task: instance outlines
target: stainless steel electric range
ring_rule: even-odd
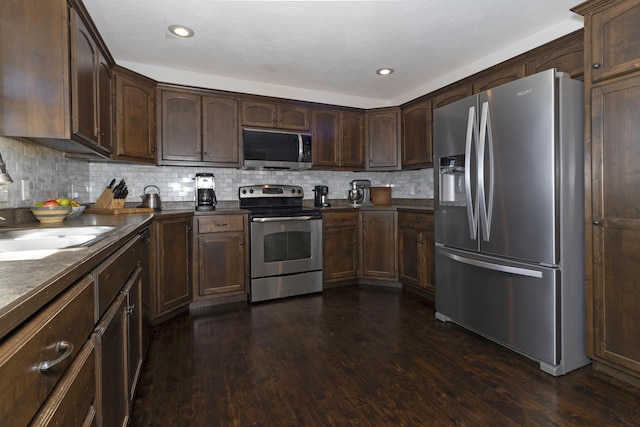
[[[298,186],[266,184],[260,185],[243,186],[239,188],[239,207],[249,210],[251,270],[250,301],[255,302],[318,292],[322,292],[322,224],[320,209],[304,209],[302,203],[304,194],[302,187]]]

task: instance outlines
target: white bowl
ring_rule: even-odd
[[[72,211],[67,215],[66,219],[73,219],[78,217],[82,214],[86,207],[87,206],[80,206],[76,207],[72,207]]]

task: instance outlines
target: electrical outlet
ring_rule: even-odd
[[[0,203],[7,203],[9,198],[8,197],[8,186],[4,185],[2,186],[0,186]]]
[[[21,180],[21,197],[22,201],[25,201],[30,199],[31,198],[30,193],[30,182],[27,180],[22,179],[24,180]]]

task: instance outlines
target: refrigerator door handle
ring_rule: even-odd
[[[475,240],[477,236],[478,220],[478,198],[479,194],[476,191],[476,199],[474,204],[472,195],[471,182],[471,155],[473,142],[475,142],[477,147],[478,135],[478,128],[476,124],[476,110],[474,106],[470,106],[469,110],[465,148],[465,192],[467,211],[468,225],[471,239]]]
[[[469,258],[445,251],[441,251],[441,254],[455,261],[481,268],[507,273],[535,278],[542,278],[544,274],[540,271],[503,265]]]
[[[478,191],[480,194],[479,200],[480,224],[484,241],[489,241],[490,237],[494,192],[494,170],[493,141],[491,127],[491,122],[488,102],[484,102],[482,106],[481,114],[479,144],[478,155]],[[488,156],[488,184],[485,180],[485,157]]]

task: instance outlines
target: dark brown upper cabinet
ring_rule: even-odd
[[[160,120],[160,135],[162,151],[162,157],[161,164],[189,165],[200,166],[204,165],[211,166],[237,167],[240,163],[240,152],[238,118],[238,100],[232,97],[214,96],[212,92],[195,93],[185,90],[163,90],[161,91]]]
[[[311,118],[311,112],[309,108],[298,105],[294,103],[267,102],[252,100],[242,100],[242,126],[274,128],[293,130],[308,131],[310,128]]]
[[[433,165],[432,160],[432,118],[431,99],[427,99],[416,103],[403,106],[401,110],[402,122],[402,147],[401,151],[402,157],[402,169],[413,169],[430,167]]]

